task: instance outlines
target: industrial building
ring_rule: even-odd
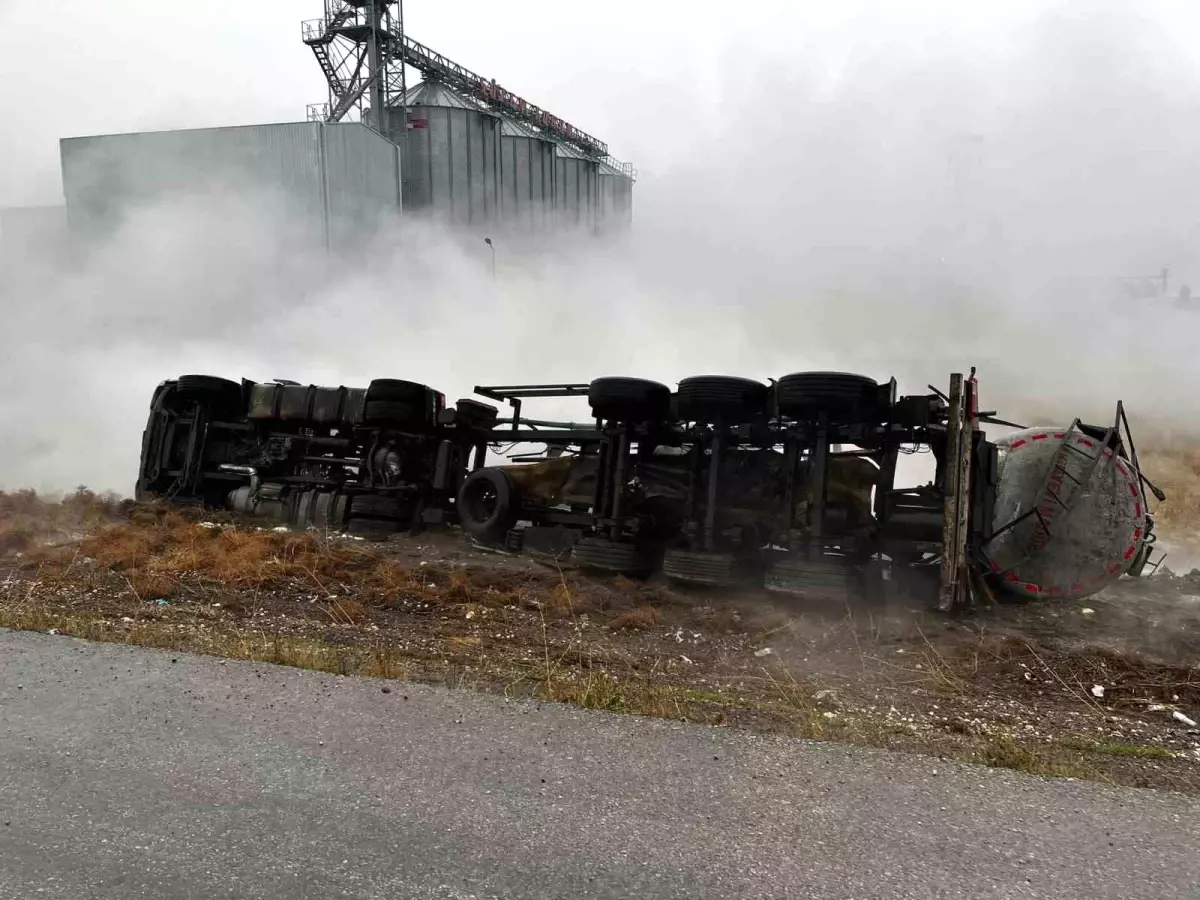
[[[70,233],[74,241],[98,240],[120,228],[123,219],[140,208],[224,192],[250,203],[272,205],[276,219],[300,230],[299,237],[332,250],[345,250],[401,209],[400,148],[360,123],[332,124],[302,122],[286,124],[185,130],[70,138],[59,141],[63,184]]]
[[[60,142],[64,193],[72,239],[104,236],[134,209],[164,197],[242,187],[274,194],[292,223],[332,251],[367,238],[389,216],[425,217],[458,230],[485,233],[606,232],[627,227],[632,220],[634,168],[612,157],[604,142],[406,36],[397,0],[326,0],[323,18],[303,23],[302,36],[327,80],[328,101],[310,106],[306,122],[71,138]],[[409,86],[409,69],[421,77]]]

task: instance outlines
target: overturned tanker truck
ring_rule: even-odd
[[[675,582],[714,586],[756,583],[775,593],[833,601],[900,595],[928,599],[947,612],[988,596],[1080,598],[1122,576],[1142,574],[1156,538],[1146,493],[1164,497],[1142,474],[1121,403],[1110,424],[1023,429],[979,410],[975,369],[951,376],[948,390],[900,396],[896,384],[847,373],[801,372],[765,383],[733,376],[693,376],[671,387],[641,378],[605,377],[584,384],[477,386],[474,393],[495,403],[462,398],[449,407],[442,392],[415,382],[379,378],[365,388],[321,387],[280,380],[263,384],[189,374],[156,386],[143,439],[136,497],[219,507],[294,528],[314,528],[378,539],[432,525],[457,527],[479,542],[517,552],[554,553],[589,569],[642,578],[658,572]],[[591,414],[586,424],[528,418],[522,407],[528,399],[586,398]],[[925,486],[896,487],[896,470],[901,454],[931,450],[937,471]],[[541,448],[500,465],[488,465],[488,450],[509,445]],[[1017,429],[998,441],[985,437],[986,423]]]

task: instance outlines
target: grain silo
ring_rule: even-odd
[[[598,223],[599,199],[599,162],[565,144],[559,143],[556,148],[555,185],[555,203],[559,227],[564,229],[583,228],[594,230]]]
[[[601,229],[608,231],[617,230],[627,227],[632,221],[632,197],[634,174],[630,165],[607,159],[599,164],[599,222]]]
[[[500,171],[501,119],[435,81],[427,81],[409,90],[406,100],[408,123],[403,170],[403,197],[405,211],[430,213],[434,218],[460,226],[486,226],[496,223],[500,217]],[[400,105],[394,104],[389,114],[389,131],[398,142],[402,127]]]
[[[549,230],[553,224],[555,185],[556,144],[534,129],[516,120],[505,117],[502,125],[501,170],[501,203],[502,217],[505,223],[521,231],[539,232]]]
[[[326,0],[324,17],[303,22],[300,34],[321,68],[328,86],[328,100],[309,107],[309,117],[333,123],[356,114],[368,124],[372,107],[389,111],[380,120],[380,129],[404,146],[404,210],[428,210],[456,225],[487,226],[504,221],[518,226],[518,230],[541,230],[539,218],[555,228],[597,230],[601,208],[600,165],[610,157],[607,144],[564,119],[523,98],[494,79],[481,74],[418,41],[404,29],[403,4],[393,0]],[[633,179],[624,164],[617,164],[618,178],[609,188],[614,220],[629,216]],[[408,70],[419,71],[424,83],[408,91]],[[543,206],[554,211],[545,217]]]

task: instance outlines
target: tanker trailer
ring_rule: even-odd
[[[1125,574],[1140,575],[1156,538],[1146,496],[1147,487],[1159,501],[1166,497],[1141,474],[1132,442],[1121,439],[1122,425],[1127,436],[1129,427],[1120,403],[1113,427],[1083,425],[1078,419],[1067,427],[1022,429],[997,441],[997,483],[991,534],[976,559],[991,584],[1016,597],[1076,599],[1097,593]]]

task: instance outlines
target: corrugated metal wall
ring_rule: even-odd
[[[555,201],[559,226],[565,228],[582,228],[593,229],[598,225],[599,199],[599,163],[559,145],[556,149]]]
[[[72,236],[91,240],[109,234],[138,206],[177,197],[225,192],[241,197],[268,197],[276,212],[308,239],[337,248],[358,239],[357,229],[387,213],[399,213],[399,147],[361,124],[285,123],[281,124],[68,138],[60,141],[63,186]]]
[[[615,212],[626,226],[631,225],[633,220],[633,196],[634,180],[630,177],[623,174],[617,177]]]
[[[631,218],[633,185],[627,177],[587,157],[569,147],[550,143],[543,135],[480,110],[432,85],[424,94],[430,104],[409,106],[408,154],[401,166],[400,147],[362,124],[297,123],[70,138],[60,141],[64,192],[70,236],[87,240],[109,236],[137,207],[193,195],[207,197],[224,193],[275,213],[293,233],[336,250],[356,244],[384,219],[402,209],[427,211],[456,226],[489,227],[503,220],[523,230],[540,231],[558,228],[594,230],[604,222]],[[392,123],[400,129],[398,109]]]
[[[328,214],[331,244],[336,250],[372,233],[400,211],[402,203],[401,154],[398,146],[372,130],[359,124],[325,126],[322,131],[325,143],[325,169],[327,177]]]
[[[501,153],[501,205],[503,221],[521,230],[535,232],[548,231],[553,225],[556,148],[553,142],[544,139],[508,121],[503,124]]]

